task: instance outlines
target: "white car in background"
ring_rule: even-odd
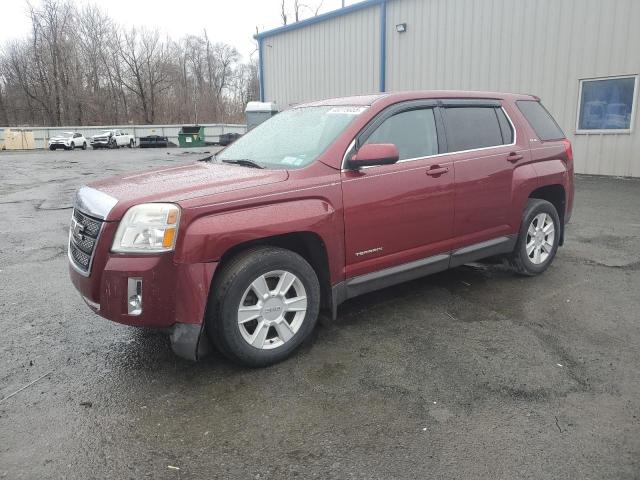
[[[62,132],[61,134],[56,136],[49,139],[48,146],[50,150],[55,150],[59,148],[63,148],[67,150],[72,150],[78,147],[86,150],[87,146],[87,142],[85,138],[82,134],[74,132]]]
[[[104,148],[115,148],[127,146],[132,149],[135,144],[135,140],[133,136],[118,129],[111,130],[105,130],[98,134],[93,136],[90,142],[93,149]]]

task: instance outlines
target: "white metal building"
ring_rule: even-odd
[[[581,173],[640,177],[640,139],[637,106],[640,87],[640,0],[366,0],[339,10],[259,34],[261,100],[275,102],[282,109],[297,103],[329,97],[384,91],[427,89],[454,89],[516,92],[537,94],[573,142],[576,170]]]

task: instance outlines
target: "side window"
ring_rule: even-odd
[[[432,107],[401,112],[387,119],[370,135],[364,144],[387,143],[395,144],[398,148],[400,160],[425,157],[438,154],[438,145],[436,125],[434,113]]]
[[[544,141],[553,140],[557,140],[565,138],[564,133],[541,103],[537,101],[522,100],[516,102],[517,106],[540,139]]]
[[[513,128],[507,118],[502,108],[496,108],[495,112],[498,118],[498,120],[502,134],[503,142],[505,144],[510,144],[514,142],[514,135]]]
[[[445,121],[449,151],[460,151],[503,145],[503,137],[495,107],[447,107],[445,110]]]

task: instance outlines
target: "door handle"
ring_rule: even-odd
[[[507,156],[507,160],[510,162],[514,163],[524,158],[523,155],[519,154],[516,152],[512,152]]]
[[[426,174],[430,176],[436,176],[441,175],[449,171],[449,168],[447,167],[434,166],[432,167],[426,171]]]

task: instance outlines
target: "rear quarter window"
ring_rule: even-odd
[[[544,141],[557,140],[566,138],[564,133],[541,103],[534,100],[520,100],[516,102],[519,109],[540,139]]]

